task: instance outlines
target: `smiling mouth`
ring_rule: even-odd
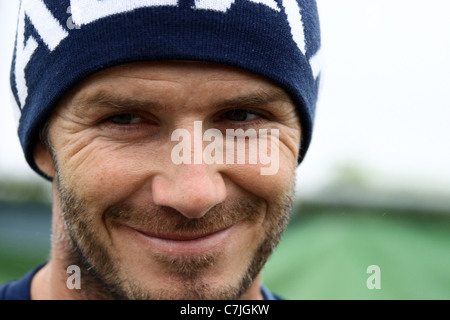
[[[157,234],[150,232],[140,230],[135,228],[129,227],[128,228],[139,243],[155,253],[175,255],[197,255],[210,252],[224,246],[231,237],[232,233],[239,227],[240,223],[238,223],[217,231],[197,233],[190,233],[186,232],[182,233],[171,233]]]

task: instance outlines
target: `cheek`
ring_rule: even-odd
[[[273,174],[264,175],[261,173],[263,168],[267,168],[272,165],[229,165],[227,168],[226,174],[236,185],[254,195],[266,200],[269,206],[272,202],[277,202],[287,194],[290,194],[292,186],[295,181],[295,170],[297,162],[296,157],[292,156],[292,152],[284,152],[280,149],[277,172]]]
[[[249,192],[265,199],[270,199],[279,197],[286,194],[290,191],[295,180],[295,172],[297,165],[297,160],[299,149],[299,130],[294,129],[280,130],[278,136],[267,138],[259,138],[256,142],[257,147],[250,148],[247,144],[246,154],[247,158],[250,152],[257,157],[256,164],[248,164],[242,165],[236,164],[227,166],[227,174],[231,179]],[[235,154],[240,153],[236,149]]]
[[[128,146],[103,143],[92,143],[83,147],[76,152],[66,152],[60,157],[58,166],[65,181],[70,189],[75,190],[78,197],[84,199],[92,206],[101,206],[103,210],[107,206],[124,200],[128,198],[144,185],[149,179],[162,165],[163,158],[161,149],[151,146]],[[160,150],[157,154],[151,150]]]

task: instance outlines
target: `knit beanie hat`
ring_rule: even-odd
[[[320,76],[320,29],[317,8],[315,0],[21,0],[15,48],[10,77],[11,86],[18,113],[18,134],[27,162],[35,171],[44,176],[34,161],[33,152],[39,131],[62,96],[78,82],[103,69],[120,64],[143,61],[174,60],[193,60],[219,63],[240,68],[265,77],[283,88],[290,95],[297,107],[302,127],[302,140],[298,158],[300,163],[305,155],[311,140]]]

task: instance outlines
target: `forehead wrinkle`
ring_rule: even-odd
[[[132,97],[118,95],[113,93],[109,93],[104,91],[98,91],[96,93],[82,97],[76,98],[72,103],[77,110],[83,110],[83,108],[88,107],[96,106],[97,107],[108,107],[126,111],[135,109],[145,111],[150,109],[154,109],[165,110],[166,106],[162,103],[145,99],[132,96]]]
[[[147,111],[156,110],[166,112],[170,108],[163,102],[150,100],[136,96],[125,96],[103,90],[99,90],[93,93],[88,92],[72,98],[70,102],[76,112],[83,111],[87,108],[98,107],[113,108],[122,111],[138,110]],[[252,89],[241,94],[232,95],[220,98],[216,102],[212,101],[210,106],[214,109],[218,110],[230,107],[253,107],[267,105],[273,102],[288,102],[292,103],[290,96],[281,88],[273,86],[269,87],[259,86],[256,90]]]
[[[224,100],[217,104],[219,108],[232,106],[241,107],[248,107],[266,105],[271,103],[280,101],[283,102],[293,102],[288,95],[283,89],[279,88],[265,88],[254,92],[250,92],[236,97],[231,97]]]

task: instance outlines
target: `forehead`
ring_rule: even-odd
[[[239,68],[217,63],[194,61],[160,61],[156,62],[140,62],[121,65],[111,67],[99,72],[92,77],[90,81],[118,77],[133,77],[145,79],[178,79],[181,75],[183,79],[190,79],[199,77],[203,80],[246,80],[252,82],[257,82],[264,83],[268,85],[275,85],[263,77]]]
[[[219,92],[228,90],[228,94],[232,91],[237,94],[241,91],[260,91],[285,100],[289,100],[288,94],[280,87],[263,77],[238,68],[214,63],[190,61],[163,61],[159,62],[145,62],[133,63],[111,67],[95,74],[78,84],[70,93],[78,99],[84,99],[94,94],[111,92],[116,94],[121,93],[127,95],[145,95],[145,90],[154,93],[160,88],[167,92],[182,88],[186,91],[192,93],[203,90]]]

